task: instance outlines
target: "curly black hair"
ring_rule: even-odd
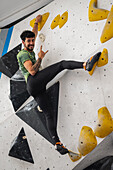
[[[32,31],[26,30],[25,31],[24,30],[20,36],[20,37],[24,42],[26,38],[30,38],[35,37],[35,35]]]

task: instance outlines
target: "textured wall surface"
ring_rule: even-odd
[[[113,118],[113,108],[112,104],[113,98],[113,80],[112,76],[113,68],[113,51],[112,49],[113,39],[110,40],[103,44],[101,44],[100,39],[101,34],[106,21],[106,20],[91,22],[88,21],[88,12],[89,0],[77,0],[79,1],[71,0],[56,0],[54,1],[31,16],[19,23],[14,27],[9,47],[9,51],[19,44],[21,43],[20,36],[21,32],[26,29],[32,29],[28,23],[39,14],[42,14],[46,12],[50,12],[50,15],[45,25],[39,33],[44,33],[46,40],[42,43],[38,37],[36,41],[35,50],[36,54],[38,53],[41,45],[43,45],[43,51],[49,50],[44,59],[43,60],[42,67],[44,68],[49,65],[64,59],[70,60],[85,61],[90,57],[96,53],[103,50],[103,48],[107,48],[109,60],[107,65],[100,67],[96,67],[94,74],[90,76],[87,71],[82,70],[64,71],[53,80],[48,86],[48,87],[59,79],[60,85],[58,116],[58,132],[61,140],[67,147],[73,151],[78,152],[77,147],[80,133],[82,126],[88,126],[94,129],[96,122],[98,109],[104,106],[106,106],[110,112]],[[41,170],[46,170],[48,167],[51,170],[72,170],[76,165],[81,163],[81,160],[88,156],[82,157],[79,161],[72,163],[68,156],[69,155],[61,156],[50,143],[25,123],[16,116],[10,100],[8,99],[10,85],[9,83],[10,79],[3,75],[0,81],[0,86],[1,90],[0,95],[0,164],[1,170]],[[35,164],[34,165],[8,156],[9,149],[13,140],[18,134],[22,127],[24,128]],[[50,27],[52,21],[58,14],[62,14],[66,11],[68,11],[68,21],[60,30],[58,26],[52,31]],[[110,10],[113,2],[113,0],[98,0],[98,7]],[[103,139],[97,138],[99,144]],[[27,102],[22,105],[25,105],[28,101]]]

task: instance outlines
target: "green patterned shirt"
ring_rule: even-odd
[[[17,55],[17,59],[19,64],[19,68],[20,68],[25,78],[26,83],[27,81],[27,79],[30,73],[28,71],[24,66],[24,62],[28,60],[32,60],[31,61],[33,65],[36,63],[35,53],[33,52],[29,52],[26,50],[22,49]]]

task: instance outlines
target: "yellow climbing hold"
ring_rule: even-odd
[[[69,150],[69,153],[68,154],[70,158],[72,161],[73,162],[74,162],[80,159],[82,156],[80,153],[76,153]]]
[[[59,24],[60,16],[60,14],[58,14],[54,19],[51,24],[51,29],[52,29],[56,28]]]
[[[89,6],[89,13],[88,11],[89,17],[89,21],[96,21],[106,19],[108,15],[109,11],[104,9],[101,9],[97,8],[97,0],[91,0]]]
[[[33,29],[34,25],[36,18],[35,18],[30,21],[30,25]]]
[[[113,6],[112,4],[111,10],[108,15],[106,23],[102,32],[102,34],[100,40],[102,43],[106,42],[107,41],[113,37]]]
[[[84,156],[90,152],[95,148],[97,144],[97,140],[92,129],[91,128],[87,126],[83,126],[81,130],[79,138],[79,142],[78,149],[80,153]]]
[[[97,61],[93,66],[92,70],[90,71],[89,72],[90,75],[92,75],[94,71],[97,64]]]
[[[41,22],[38,23],[38,31],[40,31],[44,25],[48,18],[50,13],[48,11],[46,14],[45,12],[42,16],[42,18]],[[34,19],[30,21],[30,26],[33,27],[34,27],[34,25],[36,18],[34,18]]]
[[[68,18],[68,12],[67,11],[63,13],[60,18],[59,23],[59,28],[62,28],[65,23],[67,22]]]
[[[98,112],[98,119],[96,127],[94,131],[95,135],[98,137],[103,138],[108,135],[113,131],[113,121],[111,116],[107,108],[108,107],[103,107],[99,109]]]
[[[101,54],[97,63],[97,66],[100,67],[106,65],[108,62],[108,50],[105,48],[104,48]]]
[[[42,15],[42,20],[38,25],[38,31],[40,31],[44,25],[48,18],[50,13],[48,12]]]

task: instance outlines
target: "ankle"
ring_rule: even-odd
[[[86,70],[86,62],[84,62],[83,65],[84,70]]]
[[[59,145],[57,144],[61,145],[62,143],[59,141],[58,143],[57,141],[55,145]]]

